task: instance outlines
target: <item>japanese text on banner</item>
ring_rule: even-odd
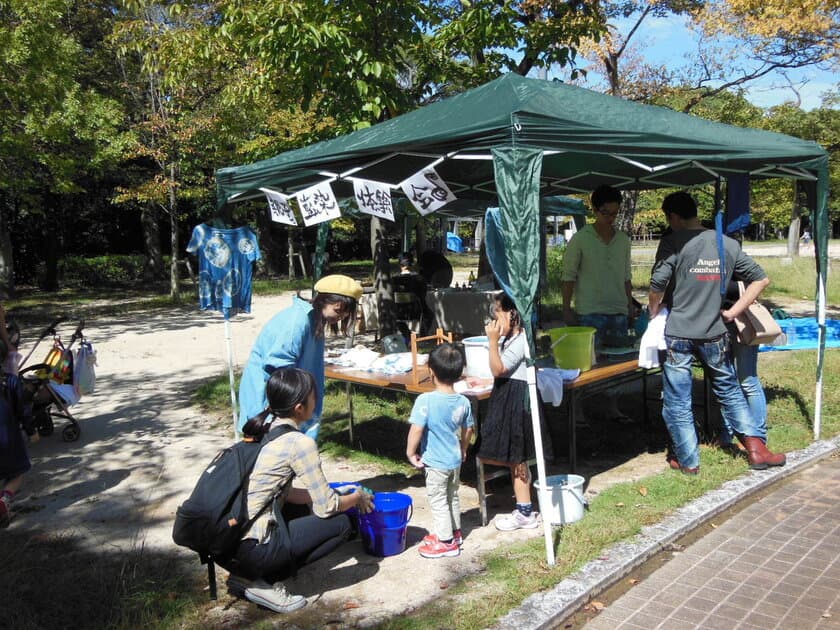
[[[361,180],[353,180],[355,197],[358,207],[361,212],[379,217],[394,222],[394,217],[390,189],[387,185],[376,182]]]
[[[298,224],[291,206],[289,202],[289,197],[280,193],[264,188],[260,188],[266,196],[269,206],[270,215],[273,222],[297,226]]]
[[[423,215],[432,213],[457,198],[447,186],[434,169],[428,168],[419,172],[403,182],[402,189],[415,208]]]
[[[337,201],[329,183],[323,183],[304,190],[294,195],[297,199],[305,225],[309,226],[341,217],[341,215]]]

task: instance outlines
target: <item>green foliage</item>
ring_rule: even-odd
[[[0,81],[4,85],[3,106],[0,110],[0,154],[4,167],[0,172],[0,191],[10,190],[19,195],[70,192],[81,190],[83,176],[107,165],[119,141],[118,127],[121,121],[121,105],[104,90],[99,82],[107,79],[112,70],[103,75],[100,62],[107,53],[102,41],[107,19],[98,28],[92,25],[96,16],[103,18],[104,3],[96,2],[77,11],[68,0],[8,0],[1,5],[3,19],[0,23]]]
[[[565,247],[561,246],[553,246],[546,249],[546,289],[542,297],[542,304],[555,304],[562,307],[561,281],[563,258],[565,251]]]
[[[525,75],[532,67],[572,63],[576,52],[574,48],[582,36],[597,36],[603,27],[602,19],[585,3],[478,0],[470,3],[433,0],[370,2],[362,0],[326,4],[309,0],[272,0],[256,4],[225,0],[214,5],[219,21],[216,38],[208,40],[200,52],[213,64],[226,66],[230,79],[226,92],[233,99],[270,93],[289,103],[296,103],[335,119],[338,131],[357,129],[415,108],[420,101],[478,85],[509,70]],[[190,62],[185,58],[174,67],[173,77],[190,70]],[[242,66],[230,68],[230,59],[242,59]]]
[[[579,43],[584,38],[598,39],[605,28],[601,15],[588,3],[500,1],[494,0],[475,0],[471,2],[440,3],[440,26],[431,38],[430,44],[450,61],[445,75],[448,82],[463,87],[479,85],[505,72],[515,72],[525,76],[533,67],[572,66],[572,78],[576,78],[578,72],[574,65]]]
[[[64,257],[59,263],[59,272],[65,286],[69,287],[86,288],[117,286],[123,286],[141,281],[143,271],[144,259],[143,255],[106,255],[96,257],[86,258],[75,256]]]

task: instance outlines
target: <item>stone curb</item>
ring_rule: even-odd
[[[750,472],[741,477],[724,483],[720,488],[713,490],[679,509],[656,525],[644,527],[640,533],[630,540],[618,543],[606,550],[598,559],[592,560],[575,573],[564,579],[549,591],[537,593],[524,600],[520,606],[498,620],[493,629],[511,628],[535,630],[554,627],[557,623],[575,612],[593,596],[607,589],[674,541],[745,498],[811,465],[840,448],[840,435],[831,439],[815,442],[803,449],[787,454],[787,463],[784,467]]]

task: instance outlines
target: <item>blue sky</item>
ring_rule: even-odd
[[[647,61],[671,68],[681,67],[687,63],[686,55],[696,47],[694,36],[683,18],[678,15],[666,18],[647,19],[633,38],[631,43]],[[787,76],[796,87],[802,101],[801,107],[807,111],[820,106],[822,93],[837,88],[839,76],[835,73],[809,68],[801,70],[788,71]],[[796,96],[792,90],[785,87],[788,83],[782,74],[771,74],[749,84],[747,98],[755,104],[764,108],[795,100]],[[627,33],[630,27],[620,28],[620,32]],[[602,76],[592,77],[596,81],[601,81]],[[596,87],[590,84],[583,84],[592,87]]]

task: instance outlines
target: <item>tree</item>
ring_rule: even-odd
[[[109,2],[91,2],[79,7],[68,0],[3,0],[0,5],[0,82],[4,86],[0,111],[0,242],[0,292],[12,292],[14,263],[6,258],[13,249],[9,227],[13,223],[39,224],[41,250],[47,264],[44,286],[49,289],[57,288],[57,262],[62,240],[60,236],[61,224],[56,215],[45,216],[65,206],[68,198],[84,192],[83,181],[108,169],[119,143],[118,127],[121,117],[120,105],[103,86],[108,80],[107,64],[103,63],[102,42],[107,33]],[[22,215],[29,218],[26,222],[19,220]]]
[[[232,51],[234,58],[248,60],[251,82],[242,89],[283,94],[282,100],[293,103],[298,94],[305,110],[311,105],[336,120],[336,133],[362,127],[414,108],[422,101],[477,85],[510,70],[524,75],[533,67],[573,62],[575,45],[583,36],[597,36],[602,24],[589,3],[523,0],[391,0],[376,2],[365,0],[326,3],[309,0],[268,0],[256,5],[227,0],[217,3],[221,37],[211,54],[218,59]]]
[[[534,68],[563,67],[570,66],[572,79],[578,75],[575,65],[578,45],[586,39],[598,40],[604,29],[604,20],[595,3],[577,1],[489,0],[463,0],[456,2],[440,2],[438,15],[439,25],[431,36],[430,45],[442,55],[443,80],[458,90],[482,84],[506,72],[513,72],[525,76]]]
[[[634,39],[640,28],[646,20],[674,15],[682,15],[696,10],[702,6],[703,0],[619,0],[603,2],[598,5],[607,27],[601,38],[585,39],[581,45],[581,51],[589,58],[597,62],[606,78],[610,94],[644,102],[670,81],[671,72],[661,66],[657,67],[647,64],[635,47]],[[622,33],[616,25],[618,18],[626,22],[626,33]],[[631,61],[624,67],[628,54]]]
[[[772,73],[783,76],[786,71],[810,66],[831,67],[840,62],[840,0],[709,0],[692,15],[694,23],[702,35],[696,63],[687,71],[683,83],[696,90],[694,98],[685,105],[684,111],[689,111],[702,99],[733,88],[741,87]]]

